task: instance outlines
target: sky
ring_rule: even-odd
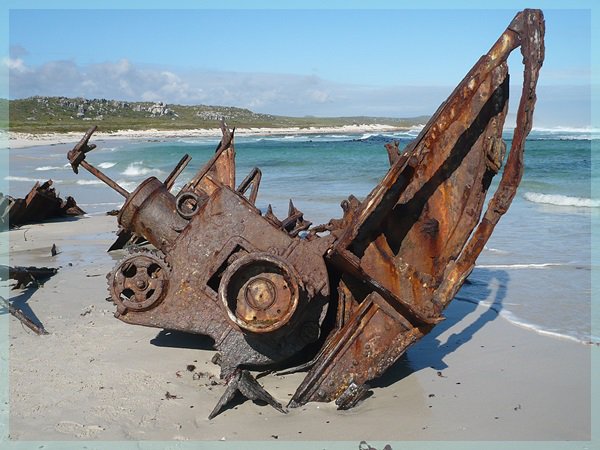
[[[516,10],[267,10],[13,10],[9,11],[9,53],[1,61],[9,70],[9,98],[22,98],[34,95],[104,98],[134,101],[162,101],[167,103],[223,105],[245,107],[257,112],[298,116],[346,116],[357,115],[407,117],[432,114],[480,56],[488,50],[516,14]],[[552,9],[546,11],[546,59],[540,75],[536,126],[588,127],[590,123],[591,25],[590,10]],[[518,96],[522,70],[521,55],[516,50],[509,60],[512,90],[512,111]]]

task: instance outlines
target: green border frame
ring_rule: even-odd
[[[515,11],[525,8],[560,9],[585,9],[591,11],[592,29],[592,95],[592,125],[595,130],[600,130],[600,68],[598,58],[600,54],[600,4],[592,0],[559,0],[533,1],[508,0],[493,2],[469,0],[423,0],[416,2],[405,0],[331,0],[326,3],[321,0],[254,0],[245,2],[241,0],[168,0],[89,0],[85,3],[73,0],[54,0],[51,4],[42,0],[7,0],[0,5],[0,58],[8,57],[8,39],[9,13],[11,9],[165,9],[282,9],[509,9]],[[254,441],[218,442],[210,441],[53,441],[49,442],[33,441],[13,441],[9,439],[8,333],[9,315],[4,313],[0,318],[0,448],[8,450],[28,450],[35,448],[68,450],[75,449],[136,449],[140,450],[237,448],[254,449],[342,449],[357,448],[359,443],[352,441],[298,441],[294,442]],[[369,443],[380,450],[388,443],[395,449],[443,449],[478,450],[484,447],[488,450],[516,448],[523,449],[600,449],[600,346],[591,346],[591,441],[435,441],[397,441],[393,442],[375,441]],[[600,228],[600,216],[593,214],[591,227],[592,289],[592,299],[598,299],[600,292]],[[6,192],[8,183],[4,178],[8,173],[8,136],[5,130],[1,130],[0,139],[0,192]],[[600,168],[592,164],[592,198],[600,198]],[[596,325],[600,323],[600,301],[592,302],[592,333],[599,336],[600,330]],[[0,83],[8,82],[8,70],[3,64],[0,68]],[[8,245],[8,233],[1,233],[0,238],[0,249]],[[600,140],[592,140],[592,152],[600,152]],[[0,109],[0,124],[7,120],[8,111]],[[0,296],[8,299],[8,289],[0,287]],[[0,257],[0,265],[8,265],[7,255]]]

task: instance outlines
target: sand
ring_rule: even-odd
[[[285,448],[284,441],[348,441],[348,448],[358,448],[359,441],[382,442],[417,440],[488,440],[507,441],[534,440],[587,441],[591,439],[591,384],[590,355],[599,348],[547,336],[514,326],[489,308],[463,301],[453,301],[446,312],[447,319],[407,352],[405,356],[372,386],[372,395],[351,411],[338,411],[333,404],[312,403],[284,414],[249,401],[239,402],[211,421],[206,418],[226,387],[218,382],[218,367],[209,362],[214,353],[207,338],[124,324],[113,317],[114,305],[107,301],[106,274],[123,254],[109,255],[106,251],[117,225],[115,217],[97,216],[68,221],[29,225],[9,232],[11,264],[61,267],[58,273],[38,289],[29,288],[10,292],[14,304],[41,321],[51,334],[39,337],[10,316],[10,439],[22,441],[79,440],[185,440],[234,441],[245,440],[276,441]],[[285,376],[270,375],[259,379],[268,391],[285,404],[305,375],[301,373]],[[54,242],[61,253],[52,258],[49,251]]]

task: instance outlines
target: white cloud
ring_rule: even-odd
[[[323,90],[313,90],[309,92],[309,94],[310,98],[314,100],[315,102],[320,103],[324,103],[328,101],[329,101],[330,97],[328,92]]]
[[[119,61],[113,66],[114,74],[120,76],[127,74],[130,70],[131,69],[131,65],[129,61],[125,59],[123,59]]]
[[[27,68],[22,59],[11,59],[6,62],[10,70],[10,98],[21,98],[33,95],[54,95],[111,98],[127,100],[160,100],[172,103],[202,103],[228,105],[252,108],[276,109],[278,113],[292,104],[300,113],[309,112],[313,105],[333,101],[336,97],[335,91],[340,89],[341,85],[325,81],[314,76],[307,76],[209,71],[190,71],[179,73],[159,67],[139,67],[124,59],[117,61],[80,66],[71,61],[53,61],[34,68]]]
[[[177,71],[164,67],[138,66],[125,59],[81,66],[71,61],[52,61],[37,67],[28,66],[20,56],[4,59],[4,64],[9,68],[10,98],[21,98],[37,95],[117,99],[131,101],[162,101],[173,104],[206,104],[244,107],[259,112],[284,115],[349,116],[361,115],[372,116],[409,117],[433,114],[439,105],[452,91],[452,86],[398,86],[378,87],[344,84],[326,80],[316,76],[264,73],[248,73],[202,70]],[[538,107],[536,111],[536,125],[584,126],[589,124],[589,86],[546,86],[538,90]],[[512,90],[512,106],[520,91],[518,87]]]
[[[143,101],[150,101],[152,102],[161,101],[161,97],[156,92],[152,91],[146,91],[141,94],[141,96],[140,100]]]
[[[3,61],[4,65],[10,70],[19,73],[24,73],[30,71],[30,70],[25,64],[23,60],[19,58],[12,58],[8,57],[10,58],[4,58]]]
[[[119,80],[119,87],[122,92],[129,96],[135,95],[134,91],[131,87],[128,81],[124,79],[120,79],[122,80]],[[97,83],[94,83],[95,87],[97,87]],[[87,82],[84,82],[84,86],[85,84]]]

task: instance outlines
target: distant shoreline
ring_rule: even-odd
[[[364,124],[360,125],[347,125],[332,127],[305,127],[241,128],[236,128],[236,136],[266,136],[287,134],[306,135],[341,133],[357,134],[362,133],[407,131],[421,128],[423,126],[402,127],[378,124]],[[156,129],[140,130],[120,130],[112,132],[97,131],[91,140],[153,139],[163,139],[183,137],[221,137],[221,132],[219,128],[205,129],[160,130]],[[84,134],[80,132],[58,133],[38,133],[8,132],[8,148],[13,149],[39,146],[71,143],[79,141]]]

